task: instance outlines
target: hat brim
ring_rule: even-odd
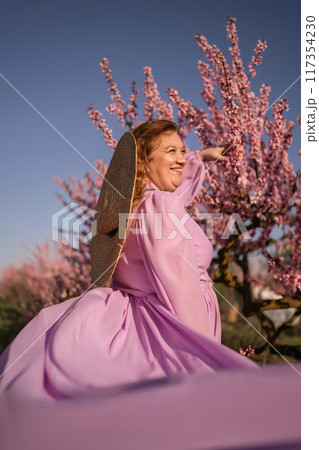
[[[91,256],[91,273],[93,284],[99,287],[104,286],[112,276],[117,265],[127,232],[128,222],[127,220],[120,222],[120,213],[128,215],[131,213],[135,187],[137,164],[137,155],[136,142],[134,136],[131,132],[125,132],[118,143],[103,181],[97,205],[97,212],[95,218],[95,226],[92,227]],[[105,198],[108,192],[110,200],[105,207]],[[99,228],[104,230],[103,234],[98,231]],[[120,239],[120,234],[125,237]],[[112,219],[107,223],[109,217]]]

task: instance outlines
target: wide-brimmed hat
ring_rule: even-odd
[[[124,227],[121,220],[121,231],[119,221],[121,213],[129,214],[131,213],[136,176],[137,153],[136,146],[136,141],[133,134],[128,131],[122,136],[117,145],[103,181],[96,209],[96,213],[92,228],[91,257],[91,272],[93,283],[97,286],[104,286],[111,277],[117,264],[124,243],[128,222],[126,219]]]

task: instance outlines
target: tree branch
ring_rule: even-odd
[[[291,308],[300,308],[301,306],[301,302],[299,299],[290,297],[282,297],[284,298],[276,299],[259,299],[255,300],[256,303],[259,311],[273,310],[277,310]]]

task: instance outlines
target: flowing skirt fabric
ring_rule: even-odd
[[[108,288],[96,288],[77,298],[43,309],[20,333],[0,357],[0,369],[3,374],[0,380],[0,448],[9,450],[24,449],[154,449],[299,448],[300,433],[300,365],[291,366],[285,363],[261,368],[248,359],[219,342],[220,322],[217,300],[210,289],[203,290],[214,338],[209,338],[195,331],[164,307],[155,296],[139,297]]]

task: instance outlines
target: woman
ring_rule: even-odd
[[[125,391],[130,383],[152,380],[174,379],[179,374],[213,374],[224,369],[247,369],[246,377],[262,371],[257,365],[221,343],[221,328],[219,306],[207,270],[213,255],[212,246],[201,229],[184,211],[198,192],[204,177],[204,160],[217,159],[225,148],[221,147],[186,153],[176,125],[168,121],[150,121],[139,126],[133,131],[137,147],[137,176],[132,209],[137,214],[130,226],[110,287],[95,288],[87,292],[61,319],[57,320],[70,306],[74,298],[43,309],[19,334],[0,358],[1,381],[0,390],[4,396],[12,394],[28,401],[48,401],[57,405],[56,400],[92,399],[97,392],[103,396],[111,393]]]

